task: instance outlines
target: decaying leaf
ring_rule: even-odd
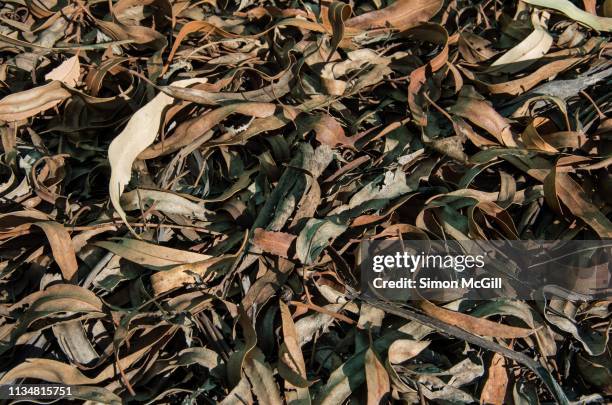
[[[180,264],[187,263],[193,263],[206,260],[212,257],[209,256],[183,250],[170,248],[132,239],[119,239],[112,241],[104,241],[96,242],[96,246],[103,248],[121,257],[143,266],[155,269],[166,268]]]
[[[491,65],[491,70],[494,71],[509,73],[515,73],[534,63],[548,52],[553,42],[552,36],[547,32],[545,24],[534,18],[535,24],[535,30],[521,42],[504,54]]]
[[[32,117],[39,113],[47,110],[56,106],[72,95],[65,89],[60,81],[55,80],[47,84],[17,93],[10,94],[0,100],[0,120],[7,121],[17,121]]]
[[[451,311],[441,307],[438,307],[428,301],[423,301],[420,306],[425,312],[434,317],[448,323],[459,327],[477,335],[503,337],[510,338],[525,337],[530,335],[534,332],[532,330],[499,324],[485,319],[472,317],[472,316],[458,312]]]
[[[508,386],[508,377],[505,360],[501,355],[494,353],[491,363],[488,369],[488,376],[480,397],[480,402],[491,404],[500,405],[504,404],[504,401]]]
[[[132,165],[137,156],[155,140],[161,123],[161,116],[165,108],[173,102],[173,98],[161,93],[134,114],[124,129],[111,143],[108,150],[108,157],[112,171],[109,186],[109,195],[111,203],[126,225],[131,228],[129,224],[125,213],[120,203],[120,197],[131,178]],[[174,87],[184,87],[205,81],[201,79],[190,79],[173,83]]]
[[[368,391],[368,396],[367,401],[368,405],[376,405],[384,402],[384,398],[390,392],[389,378],[385,369],[374,351],[373,351],[371,347],[366,351],[365,358],[365,366],[366,380]]]
[[[600,17],[580,9],[568,0],[523,0],[527,3],[536,6],[560,11],[569,17],[590,27],[599,31],[603,31],[608,32],[612,31],[612,19],[607,17]]]
[[[415,0],[400,0],[393,3],[389,6],[381,10],[372,11],[349,19],[345,22],[347,27],[358,29],[376,28],[389,26],[389,25],[400,30],[404,30],[421,22],[427,21],[439,11],[443,2],[438,0],[431,1]]]
[[[279,373],[286,382],[286,394],[289,401],[294,401],[302,403],[310,403],[310,395],[308,390],[309,384],[306,373],[306,367],[301,348],[299,344],[294,322],[287,306],[281,302],[280,306],[283,329],[284,340],[279,349],[279,363],[278,367]]]
[[[71,398],[21,398],[25,401],[105,403],[337,405],[342,404],[604,403],[612,394],[610,336],[610,239],[612,235],[612,97],[609,90],[612,72],[612,0],[540,0],[489,1],[442,0],[286,1],[254,0],[201,1],[133,0],[98,1],[10,0],[0,6],[0,384],[70,384]]]
[[[46,80],[56,80],[62,82],[70,87],[75,87],[79,81],[80,75],[80,65],[78,56],[76,55],[64,61],[63,63],[44,76]]]
[[[35,225],[41,228],[45,233],[50,243],[53,255],[61,270],[65,280],[74,280],[78,267],[70,236],[65,228],[61,225],[55,222],[49,221],[39,222],[35,223]]]

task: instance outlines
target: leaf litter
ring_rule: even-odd
[[[60,383],[73,385],[73,398],[89,403],[261,403],[265,404],[418,403],[602,403],[612,395],[609,301],[551,294],[544,301],[418,302],[403,306],[364,298],[354,291],[359,282],[359,241],[366,239],[607,239],[612,237],[610,158],[612,97],[610,93],[612,1],[528,0],[514,1],[394,0],[312,2],[140,0],[49,2],[10,1],[0,4],[0,205],[0,382]]]

